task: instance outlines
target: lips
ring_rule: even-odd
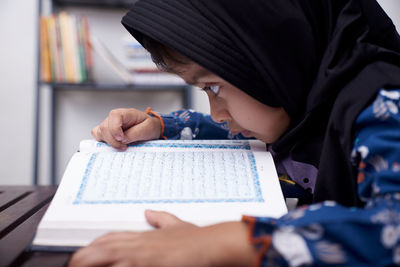
[[[236,135],[242,132],[239,130],[230,130],[230,132],[231,134]]]

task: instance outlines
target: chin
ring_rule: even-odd
[[[256,139],[268,144],[270,144],[276,141],[275,139],[266,137],[263,137],[255,135],[254,136]]]
[[[265,143],[270,143],[268,139],[264,137],[259,137],[255,135],[254,138],[256,138],[256,139]]]

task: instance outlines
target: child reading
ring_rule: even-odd
[[[207,116],[191,111],[182,111],[161,117],[150,110],[144,112],[133,109],[114,109],[107,118],[92,130],[93,137],[123,150],[127,144],[135,141],[162,138],[256,138],[265,142],[273,155],[279,173],[286,174],[296,183],[313,194],[313,204],[300,207],[277,219],[243,216],[242,222],[230,222],[204,227],[199,227],[182,221],[168,213],[147,211],[146,218],[157,230],[142,233],[130,232],[106,234],[76,253],[71,259],[70,266],[248,266],[252,265],[275,266],[329,265],[334,266],[386,266],[400,264],[400,38],[390,20],[375,0],[325,0],[311,1],[295,0],[243,1],[221,0],[212,1],[190,0],[173,1],[151,0],[138,0],[122,20],[123,25],[152,55],[154,61],[163,69],[181,76],[187,82],[203,89],[209,97],[212,122]]]

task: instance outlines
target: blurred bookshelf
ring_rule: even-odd
[[[55,147],[57,135],[56,130],[56,93],[62,91],[116,92],[145,92],[170,91],[179,92],[182,96],[182,107],[187,108],[192,108],[192,97],[191,92],[192,88],[177,77],[160,73],[155,69],[147,69],[143,71],[139,68],[129,67],[113,54],[113,49],[108,47],[96,36],[92,36],[90,16],[86,16],[86,12],[93,9],[111,13],[115,11],[122,12],[127,12],[136,0],[39,0],[38,23],[37,83],[36,90],[34,142],[33,184],[39,184],[40,147],[41,107],[42,90],[49,90],[50,111],[48,115],[49,119],[49,138],[48,142],[49,152],[49,172],[51,184],[56,184],[56,151]],[[65,32],[61,22],[67,18],[74,22],[68,29],[69,36],[75,35],[75,43],[67,43],[60,32]],[[105,73],[97,74],[96,63],[107,69]],[[75,53],[64,54],[67,47],[72,47]],[[109,72],[114,74],[112,79],[106,79]],[[75,71],[70,71],[68,75],[66,69],[72,70],[75,66]],[[94,58],[95,54],[97,60],[90,61],[90,57]],[[78,12],[68,12],[71,8]],[[88,29],[83,28],[86,22]],[[138,44],[132,44],[136,49]],[[75,61],[71,63],[73,57]]]
[[[135,1],[136,0],[54,0],[54,4],[61,6],[73,5],[78,6],[82,6],[109,7],[115,7],[130,8]]]

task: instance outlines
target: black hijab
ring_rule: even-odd
[[[266,105],[283,107],[292,119],[291,127],[272,147],[277,154],[275,161],[288,156],[293,160],[314,165],[319,170],[313,201],[334,200],[346,205],[360,205],[357,195],[355,167],[351,165],[350,155],[353,144],[353,126],[355,118],[374,98],[380,88],[400,88],[400,39],[393,24],[375,0],[247,0],[139,0],[123,18],[122,23],[139,42],[146,35],[175,50],[226,80]]]

